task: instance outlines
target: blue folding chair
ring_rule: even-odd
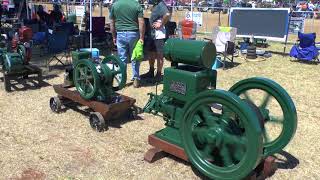
[[[44,49],[46,48],[47,42],[47,33],[45,32],[37,32],[33,34],[32,40],[32,44],[34,47],[38,47],[40,49],[39,53],[40,57],[44,54]]]
[[[51,35],[49,32],[48,37],[48,53],[54,55],[49,59],[47,61],[47,66],[50,71],[50,63],[56,60],[56,61],[64,66],[66,64],[62,62],[62,58],[67,56],[68,52],[68,34],[64,32],[53,32]],[[64,56],[60,56],[60,58],[57,56],[64,52]]]
[[[295,58],[299,60],[306,61],[311,61],[316,60],[314,61],[319,61],[318,55],[319,57],[320,46],[319,48],[320,43],[316,43],[315,41],[316,37],[316,33],[309,33],[305,34],[300,32],[298,32],[298,41],[299,43],[293,46],[290,52],[290,56]]]

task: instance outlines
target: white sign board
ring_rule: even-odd
[[[187,20],[191,20],[197,23],[198,26],[202,26],[202,13],[200,12],[196,12],[190,13],[192,12],[188,12],[187,11],[185,19],[186,18]]]
[[[294,34],[298,34],[298,32],[302,32],[303,34],[304,30],[304,26],[305,18],[303,17],[292,17],[290,18],[289,27],[289,32],[287,33]]]
[[[75,6],[76,16],[81,16],[82,17],[85,13],[85,7],[83,6]]]

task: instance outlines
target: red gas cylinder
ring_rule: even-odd
[[[32,34],[32,29],[28,27],[24,26],[22,26],[19,30],[19,38],[21,42],[27,42],[31,40],[32,38],[33,32]]]
[[[195,22],[190,20],[184,19],[186,20],[183,20],[179,23],[181,31],[182,37],[184,39],[191,39],[195,38],[196,26],[197,26]]]

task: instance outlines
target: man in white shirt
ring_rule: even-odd
[[[155,0],[151,15],[149,20],[151,28],[152,43],[149,43],[147,48],[145,45],[145,49],[148,49],[149,67],[150,67],[149,72],[143,75],[140,76],[143,78],[154,78],[158,81],[161,80],[163,64],[164,59],[163,55],[163,51],[164,45],[166,38],[166,31],[165,26],[166,24],[169,20],[170,16],[170,12],[168,8],[163,0]],[[157,60],[157,71],[156,76],[154,76],[154,69],[155,60]]]

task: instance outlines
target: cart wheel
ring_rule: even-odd
[[[138,107],[134,105],[134,107],[133,105],[130,109],[129,115],[129,118],[133,119],[137,119],[139,112],[140,112]]]
[[[94,112],[92,113],[91,113],[89,118],[90,124],[90,126],[94,129],[99,132],[102,132],[107,129],[107,127],[105,123],[104,117],[98,112]]]
[[[6,92],[10,92],[11,90],[10,84],[10,80],[6,74],[4,73],[3,79],[4,83],[4,87]]]
[[[43,83],[43,79],[42,72],[41,70],[38,74],[37,79],[39,88],[40,87],[41,87]]]
[[[58,113],[61,111],[61,107],[62,105],[61,100],[57,97],[54,97],[50,98],[50,107],[53,112]]]

